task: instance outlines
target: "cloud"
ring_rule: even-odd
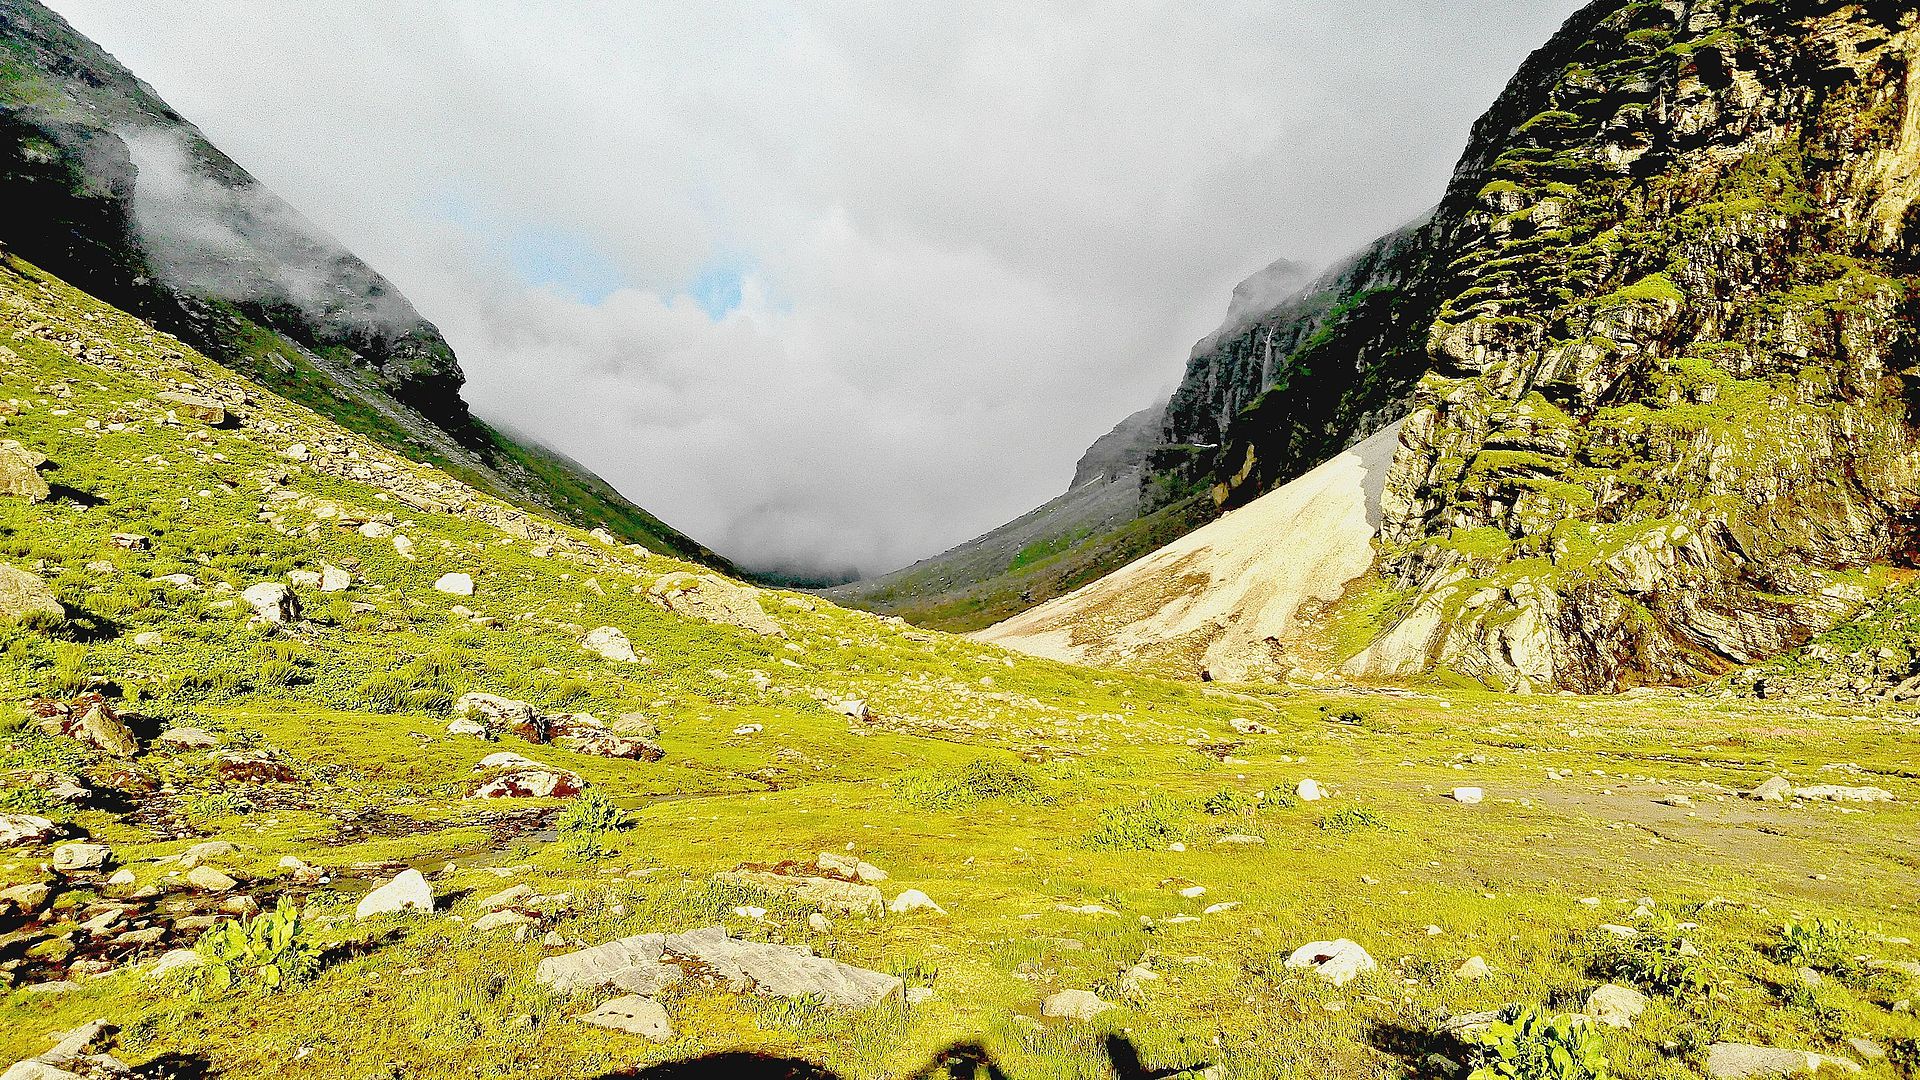
[[[1415,215],[1436,199],[1472,123],[1523,59],[1578,5],[1572,0],[1193,0],[997,0],[905,7],[862,0],[739,0],[702,4],[473,0],[405,5],[358,0],[52,0],[259,178],[395,282],[456,346],[477,411],[554,444],[700,540],[749,561],[889,569],[980,533],[1059,493],[1087,443],[1177,381],[1190,345],[1220,322],[1234,284],[1278,258],[1321,264]]]

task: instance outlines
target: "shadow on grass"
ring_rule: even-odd
[[[713,1077],[732,1077],[741,1080],[843,1080],[838,1074],[807,1060],[744,1052],[726,1052],[637,1070],[603,1074],[593,1080],[690,1080]],[[998,1066],[984,1047],[976,1043],[959,1043],[938,1052],[925,1068],[911,1074],[908,1080],[1012,1080],[1011,1075]],[[1146,1068],[1136,1047],[1124,1037],[1112,1033],[1106,1037],[1105,1048],[1114,1076],[1121,1080],[1170,1080],[1175,1077],[1196,1076],[1209,1067],[1208,1063],[1158,1069]]]

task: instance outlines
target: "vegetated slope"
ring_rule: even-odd
[[[1628,1028],[1583,1027],[1618,1076],[1694,1080],[1733,1042],[1860,1060],[1866,1038],[1903,1057],[1920,1050],[1915,961],[1920,729],[1912,711],[1643,696],[1621,701],[1236,690],[1064,667],[789,594],[760,593],[516,509],[258,388],[177,341],[17,261],[0,262],[0,697],[28,704],[0,726],[0,1065],[51,1053],[49,1033],[107,1020],[93,1043],[148,1075],[307,1080],[404,1072],[417,1080],[608,1078],[670,1060],[699,1076],[733,1076],[746,1052],[816,1061],[849,1080],[952,1072],[933,1062],[988,1059],[1013,1078],[1220,1069],[1241,1080],[1460,1072],[1479,1054],[1461,1025],[1503,1003],[1577,1012],[1607,979],[1649,995]],[[853,964],[896,989],[866,1009],[777,992],[740,993],[694,964],[657,992],[661,1040],[585,1022],[638,1011],[634,985],[563,990],[541,982],[540,967],[586,946],[719,927],[756,954]],[[473,692],[514,697],[547,722],[449,725],[455,700]],[[572,800],[513,795],[516,755],[586,786]],[[1340,985],[1305,964],[1344,937],[1378,965]],[[369,897],[413,869],[432,909],[375,914]],[[236,913],[297,909],[236,946]],[[49,588],[65,614],[13,616],[26,594]],[[1779,773],[1789,789],[1777,803],[1736,797]],[[438,589],[445,574],[471,575],[472,596]],[[1843,789],[1894,800],[1839,805]],[[942,910],[898,903],[911,888]]]
[[[0,0],[0,205],[0,244],[171,332],[260,383],[415,458],[432,461],[507,499],[579,523],[604,527],[661,551],[720,566],[718,558],[628,501],[577,464],[473,418],[459,393],[464,377],[448,344],[393,286],[260,184],[109,55],[35,0]]]
[[[1161,549],[1065,597],[1030,610],[975,636],[1027,653],[1067,661],[1134,666],[1181,676],[1244,681],[1268,675],[1284,664],[1284,642],[1298,635],[1298,622],[1316,606],[1332,603],[1372,568],[1387,468],[1399,444],[1397,426],[1391,426],[1284,486],[1209,523]]]
[[[1190,529],[1198,507],[1191,502],[1143,517],[1141,510],[1145,457],[1157,441],[1165,406],[1156,406],[1134,414],[1093,445],[1078,463],[1071,487],[1065,494],[997,529],[935,557],[896,572],[823,591],[823,595],[839,603],[905,618],[917,625],[953,632],[974,631],[1067,592],[1173,539]]]

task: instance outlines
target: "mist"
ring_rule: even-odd
[[[121,59],[302,216],[391,279],[458,351],[476,413],[554,445],[678,528],[748,565],[881,573],[980,534],[1062,492],[1088,443],[1174,386],[1193,343],[1221,323],[1236,284],[1279,259],[1317,267],[1414,217],[1437,200],[1470,128],[1526,55],[1579,6],[1571,0],[1361,2],[1033,3],[999,0],[929,10],[827,2],[375,4],[366,0],[54,0],[53,6]]]

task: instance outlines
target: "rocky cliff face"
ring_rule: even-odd
[[[629,503],[591,473],[543,448],[511,438],[473,418],[459,393],[465,378],[449,345],[394,286],[255,180],[108,54],[35,0],[0,0],[0,208],[0,243],[123,310],[139,315],[261,383],[354,429],[527,507],[585,525],[601,525],[663,551],[715,564],[717,557]]]
[[[1350,665],[1360,675],[1396,675],[1442,667],[1501,686],[1612,690],[1639,682],[1692,682],[1795,646],[1856,610],[1871,590],[1870,566],[1908,557],[1920,490],[1920,455],[1911,414],[1920,392],[1912,332],[1920,175],[1920,89],[1913,10],[1892,4],[1605,1],[1585,11],[1531,61],[1479,127],[1435,224],[1447,256],[1446,299],[1426,341],[1432,370],[1420,383],[1385,497],[1383,568],[1404,592],[1403,616]]]

